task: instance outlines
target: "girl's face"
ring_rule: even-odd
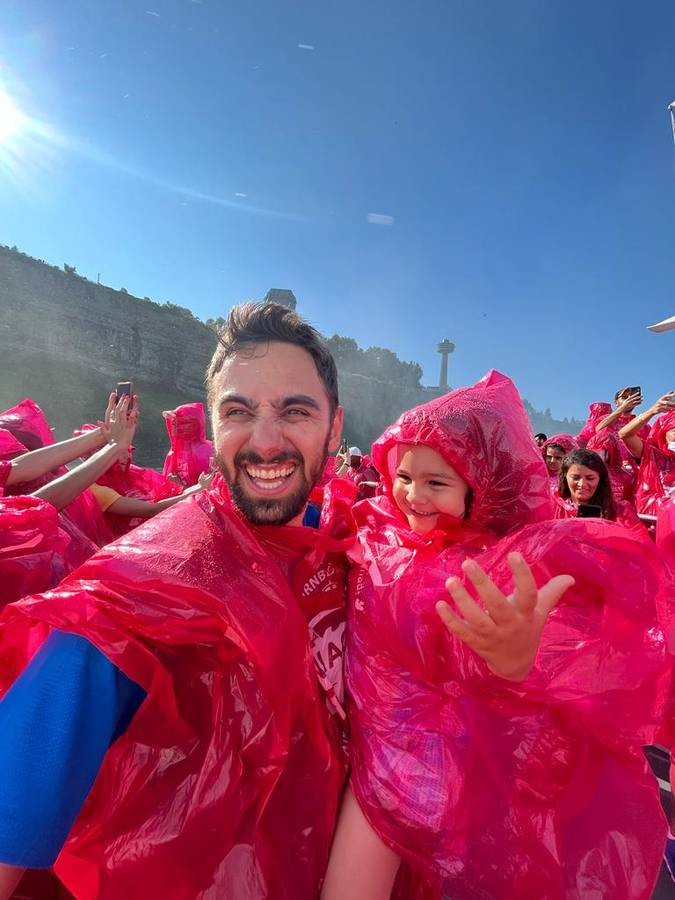
[[[423,446],[411,447],[402,445],[397,448],[397,461],[393,484],[393,496],[397,505],[406,517],[411,529],[418,534],[426,534],[436,528],[439,515],[444,514],[461,520],[465,512],[468,485],[448,463],[433,449]]]
[[[572,501],[576,505],[589,502],[593,496],[599,484],[600,476],[597,472],[583,465],[575,464],[569,467],[566,476],[567,483],[570,491]]]

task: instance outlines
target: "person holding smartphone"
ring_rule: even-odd
[[[619,433],[633,455],[640,460],[640,467],[636,497],[636,505],[639,513],[655,515],[660,505],[668,499],[675,497],[675,391],[670,391],[662,396],[650,407],[632,422],[623,427]],[[653,425],[646,439],[640,437],[640,426],[648,421],[656,415],[660,416]]]
[[[614,400],[615,406],[614,410],[609,402],[595,402],[590,404],[588,419],[584,427],[577,437],[578,442],[583,448],[597,434],[607,429],[617,432],[635,419],[634,409],[642,403],[642,389],[638,386],[628,386],[617,391]],[[644,439],[649,435],[649,426],[645,421],[641,421],[639,428],[640,436]]]
[[[625,526],[639,536],[648,537],[646,528],[640,521],[634,508],[630,503],[615,499],[607,466],[599,453],[586,449],[575,449],[568,453],[563,459],[559,474],[558,494],[554,497],[556,503],[555,518],[587,517],[592,518],[596,517],[616,522]]]

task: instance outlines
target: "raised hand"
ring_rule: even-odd
[[[209,471],[201,473],[198,477],[198,483],[201,488],[205,490],[209,490],[216,474],[216,470],[213,469]]]
[[[127,449],[131,444],[136,427],[137,417],[134,410],[130,414],[128,410],[129,402],[129,397],[125,395],[111,407],[110,402],[106,411],[106,418],[103,428],[107,443],[116,445],[121,449]],[[111,398],[115,397],[114,393]]]
[[[574,579],[567,575],[556,576],[539,590],[530,569],[520,553],[510,553],[508,563],[514,578],[514,591],[509,597],[505,596],[474,560],[466,560],[461,567],[483,602],[484,608],[475,602],[457,577],[448,578],[446,588],[461,616],[452,610],[447,602],[439,601],[435,606],[447,629],[483,658],[493,673],[508,680],[521,681],[526,677],[534,664],[543,628],[548,616],[568,588],[574,584]]]
[[[655,404],[649,410],[652,415],[672,411],[675,407],[675,391],[669,391],[657,400]]]
[[[617,411],[619,411],[623,414],[632,412],[636,407],[640,405],[642,401],[642,397],[640,393],[636,393],[627,397],[620,402],[617,407]]]

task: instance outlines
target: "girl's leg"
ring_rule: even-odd
[[[349,787],[345,794],[332,847],[326,877],[320,900],[389,900],[400,862],[396,854],[383,843],[368,823],[360,809],[352,791]]]

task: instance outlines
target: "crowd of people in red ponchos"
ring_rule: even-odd
[[[294,314],[273,306],[232,316],[209,373],[209,400],[214,409],[214,443],[207,439],[205,406],[195,401],[164,413],[170,445],[162,473],[132,462],[140,398],[112,393],[99,421],[77,425],[72,438],[57,442],[42,409],[29,397],[0,414],[0,694],[0,711],[53,630],[83,636],[145,693],[123,728],[118,721],[91,795],[69,820],[57,856],[42,864],[0,852],[0,898],[9,897],[12,874],[33,867],[54,868],[61,882],[78,897],[303,898],[499,898],[649,898],[664,853],[675,874],[675,841],[660,811],[658,790],[641,753],[642,745],[674,743],[672,673],[675,554],[675,392],[645,407],[639,387],[621,388],[611,403],[594,402],[580,434],[533,435],[514,384],[498,372],[401,415],[366,453],[341,441],[334,364],[316,334]],[[250,357],[259,345],[280,356]],[[285,482],[299,482],[285,507]]]

